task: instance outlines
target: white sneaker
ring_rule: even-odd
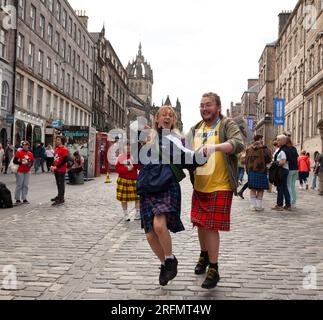
[[[130,219],[128,212],[124,212],[124,219],[127,223],[128,221],[129,223]]]
[[[257,209],[255,206],[250,206],[250,210],[254,212],[258,210]]]
[[[264,208],[262,207],[256,207],[256,211],[262,212],[263,210],[264,212]]]
[[[136,212],[134,220],[141,220],[140,212]]]

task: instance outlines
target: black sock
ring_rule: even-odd
[[[218,263],[212,264],[214,263],[210,263],[209,266],[209,268],[213,268],[217,270],[218,272]]]
[[[201,257],[208,258],[208,251],[201,251],[200,256]]]

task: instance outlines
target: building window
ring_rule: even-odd
[[[46,67],[46,74],[47,80],[49,80],[50,82],[51,78],[51,60],[48,56],[47,58]]]
[[[7,57],[7,32],[3,29],[1,27],[0,32],[0,57],[4,59],[8,58]]]
[[[70,86],[71,78],[70,74],[67,74],[66,90],[66,91],[69,95],[70,93]]]
[[[78,30],[77,44],[80,46],[81,46],[81,30]]]
[[[75,50],[73,50],[72,61],[71,59],[71,64],[73,67],[74,68],[75,68],[76,58],[76,54]]]
[[[74,30],[73,37],[74,41],[76,41],[77,27],[75,23],[74,24]]]
[[[30,13],[30,26],[32,30],[35,30],[36,28],[36,8],[32,5],[31,4]]]
[[[82,62],[81,73],[84,78],[85,75],[85,62],[83,59]]]
[[[35,48],[34,44],[30,43],[29,42],[28,57],[28,65],[30,68],[34,68],[34,58]]]
[[[76,89],[75,98],[78,99],[79,99],[79,83],[80,82],[76,81]]]
[[[320,46],[319,53],[320,51],[319,63],[319,67],[321,71],[323,68],[323,44],[321,44]]]
[[[76,64],[76,68],[77,72],[80,72],[80,57],[78,54]]]
[[[58,32],[56,32],[55,35],[54,47],[55,51],[59,53],[59,37],[60,37]]]
[[[28,80],[27,95],[27,109],[31,111],[33,110],[33,94],[34,86],[34,82],[30,80]]]
[[[72,63],[71,62],[71,52],[72,50],[70,45],[68,45],[66,59],[68,64]]]
[[[56,62],[54,65],[53,77],[54,75],[54,84],[57,85],[58,85],[58,65]]]
[[[62,25],[64,28],[65,30],[67,26],[67,13],[65,9],[63,9],[62,16]]]
[[[45,17],[41,15],[40,18],[40,35],[43,39],[45,36]]]
[[[43,61],[44,53],[40,50],[39,49],[38,58],[38,71],[40,75],[43,75]]]
[[[311,99],[308,104],[308,123],[306,135],[308,137],[312,137],[313,133],[313,99]]]
[[[24,36],[22,36],[19,32],[17,42],[17,58],[23,62],[24,62]]]
[[[56,10],[55,15],[57,20],[60,22],[61,14],[61,5],[59,1],[57,1],[56,6]]]
[[[68,30],[69,35],[72,36],[72,34],[73,22],[71,17],[69,17]]]
[[[53,109],[53,119],[57,119],[57,112],[58,98],[55,94],[54,96]]]
[[[50,46],[52,46],[53,38],[53,26],[50,24],[48,24],[48,42]]]
[[[50,118],[51,104],[51,92],[47,90],[46,93],[47,91],[46,105],[45,116],[48,120]]]
[[[65,86],[65,71],[62,67],[60,77],[60,85],[62,90],[64,90]]]
[[[85,36],[83,36],[83,41],[82,46],[84,53],[85,51],[86,45],[86,41]]]
[[[85,86],[81,85],[80,100],[82,102],[84,102],[84,87]]]
[[[42,115],[42,111],[43,95],[43,88],[40,86],[38,86],[37,95],[37,113],[40,115]]]
[[[1,87],[1,108],[5,110],[9,110],[9,85],[7,81],[3,81]]]
[[[15,104],[18,106],[22,106],[22,102],[23,86],[23,76],[22,76],[18,73],[17,72],[16,81],[16,91]]]
[[[298,36],[296,32],[294,39],[294,56],[296,56],[298,52]]]
[[[20,17],[23,21],[25,18],[25,12],[26,4],[26,0],[19,0],[18,3],[18,13],[19,19]]]
[[[48,6],[49,11],[52,12],[53,12],[53,0],[47,0]]]
[[[64,60],[66,56],[66,40],[64,39],[62,40],[61,51],[61,55]]]

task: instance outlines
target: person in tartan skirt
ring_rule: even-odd
[[[254,138],[254,143],[247,149],[246,154],[246,167],[248,174],[248,184],[250,192],[251,211],[263,211],[263,200],[264,190],[269,190],[269,184],[267,172],[267,165],[272,162],[272,157],[271,152],[263,143],[263,135],[256,135]]]
[[[131,155],[130,150],[130,146],[131,145],[127,144],[125,151],[117,157],[115,166],[115,170],[119,175],[117,182],[117,200],[121,202],[122,207],[125,221],[130,221],[128,210],[128,202],[135,202],[135,206],[136,210],[135,220],[140,220],[140,204],[139,202],[140,198],[137,193],[137,189],[136,185],[138,176],[139,165],[135,164],[134,160]]]
[[[174,167],[176,163],[177,170],[197,168],[196,167],[200,165],[204,165],[207,161],[207,157],[205,157],[202,148],[196,151],[190,150],[184,147],[180,134],[175,130],[177,119],[176,111],[170,106],[166,105],[159,108],[154,120],[154,129],[145,126],[144,130],[138,132],[139,136],[139,155],[146,151],[150,161],[144,161],[139,157],[138,161],[141,165],[141,169],[138,176],[137,191],[140,195],[140,210],[142,226],[145,232],[147,240],[152,250],[161,262],[159,278],[159,284],[165,287],[177,274],[178,261],[173,253],[171,233],[177,233],[185,230],[184,226],[181,220],[181,190],[178,176]],[[131,148],[133,153],[135,148]],[[154,173],[160,173],[160,175]]]

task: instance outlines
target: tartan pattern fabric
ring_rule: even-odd
[[[269,186],[268,177],[266,173],[260,173],[252,171],[251,170],[248,174],[248,185],[249,189],[266,190],[270,189],[269,188]]]
[[[136,180],[122,178],[118,176],[117,183],[117,200],[121,202],[132,202],[136,201],[140,199],[139,195],[137,195]]]
[[[192,221],[194,227],[196,226],[215,231],[230,231],[230,215],[232,203],[233,193],[232,191],[220,191],[212,193],[202,193],[195,190],[194,191],[192,198],[191,223]]]
[[[153,224],[154,216],[157,215],[165,214],[167,221],[167,227],[171,232],[175,233],[186,230],[185,229],[180,218],[181,208],[181,191],[180,186],[178,182],[174,182],[170,184],[168,191],[157,193],[146,193],[140,196],[140,202],[141,226],[143,228],[146,234],[153,231]]]

